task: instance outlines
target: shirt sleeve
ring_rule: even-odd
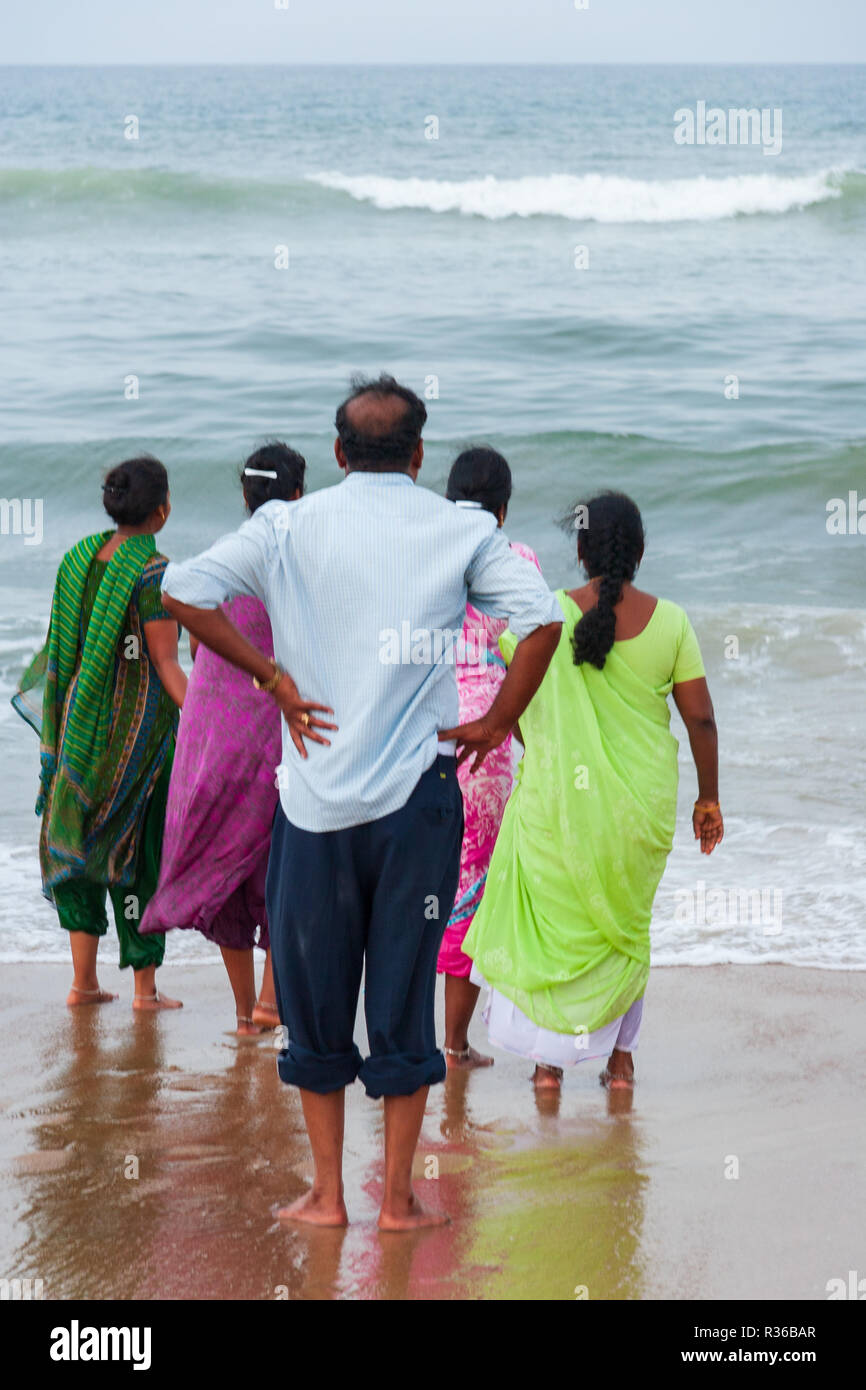
[[[498,528],[482,541],[475,552],[467,572],[468,600],[481,612],[489,616],[507,619],[511,631],[519,642],[540,626],[563,621],[563,615],[558,602],[533,564],[515,551]]]
[[[680,638],[676,655],[672,679],[673,685],[705,676],[705,670],[698,640],[693,627],[685,612],[681,610],[681,621]]]
[[[162,590],[180,602],[194,607],[214,609],[229,599],[241,595],[253,597],[266,602],[266,579],[276,560],[276,533],[283,515],[280,509],[288,504],[274,502],[265,504],[235,532],[222,538],[207,550],[187,561],[169,563],[163,578]]]

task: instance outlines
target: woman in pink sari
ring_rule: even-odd
[[[276,770],[281,760],[280,714],[275,702],[256,688],[246,674],[191,639],[194,667],[190,677],[169,787],[159,884],[142,919],[141,933],[164,932],[176,927],[196,929],[220,947],[234,996],[239,1036],[279,1026],[271,968],[265,897],[265,886],[272,823],[278,798]],[[269,500],[294,501],[303,494],[305,459],[282,443],[270,443],[251,455],[242,472],[244,501],[250,514]],[[269,658],[273,656],[272,634],[265,608],[257,598],[239,595],[224,606],[234,625]],[[266,951],[262,991],[256,999],[253,945]]]
[[[445,1057],[448,1068],[492,1066],[493,1058],[478,1053],[468,1042],[468,1029],[480,991],[469,979],[472,963],[461,947],[482,898],[489,864],[513,781],[513,752],[511,735],[487,756],[478,772],[469,774],[469,759],[458,768],[458,778],[463,796],[465,829],[462,848],[460,877],[454,907],[443,936],[438,962],[438,973],[445,973]],[[484,616],[470,604],[467,609],[456,667],[461,725],[485,716],[507,671],[497,643],[508,621]],[[511,470],[503,456],[491,448],[477,447],[465,451],[454,461],[445,495],[458,506],[479,507],[492,513],[503,526],[512,489]],[[511,546],[540,570],[535,552],[520,543]]]

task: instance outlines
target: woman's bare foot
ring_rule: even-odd
[[[237,1036],[252,1036],[259,1037],[262,1033],[262,1028],[255,1023],[254,1018],[250,1018],[238,1016],[237,1021],[237,1027],[235,1031]]]
[[[74,1007],[85,1005],[108,1003],[117,999],[118,995],[102,989],[97,986],[91,989],[85,989],[73,984],[66,1000],[67,1006]]]
[[[413,1191],[406,1202],[395,1203],[387,1207],[383,1204],[378,1221],[378,1230],[388,1232],[403,1232],[428,1227],[441,1226],[450,1223],[450,1217],[443,1213],[426,1211]]]
[[[608,1061],[605,1071],[600,1074],[600,1083],[610,1090],[616,1090],[631,1089],[634,1085],[634,1066],[631,1053],[614,1049]]]
[[[446,1068],[451,1069],[468,1069],[488,1067],[494,1065],[494,1057],[479,1053],[479,1052],[467,1043],[463,1049],[445,1049]]]
[[[261,1029],[276,1030],[280,1025],[280,1021],[277,1006],[257,1001],[252,1011],[251,1021]]]
[[[559,1090],[562,1084],[563,1069],[542,1064],[537,1064],[535,1071],[531,1079],[534,1086],[541,1090]]]
[[[325,1227],[344,1227],[348,1225],[348,1215],[342,1195],[326,1199],[312,1189],[287,1207],[280,1209],[277,1214],[280,1221],[295,1221]]]
[[[172,999],[158,991],[151,995],[143,995],[135,994],[133,1002],[133,1010],[149,1012],[165,1009],[178,1009],[183,1007],[182,1001]]]

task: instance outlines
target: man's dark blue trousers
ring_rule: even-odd
[[[279,805],[274,822],[267,883],[267,907],[277,1003],[289,1040],[278,1060],[282,1081],[321,1094],[337,1091],[359,1077],[371,1097],[410,1095],[421,1087],[444,1080],[446,1068],[435,1039],[434,996],[438,950],[458,886],[464,810],[453,757],[438,755],[402,808],[377,820],[338,831],[310,832],[291,825]],[[353,1038],[362,973],[365,977],[364,1004],[370,1056],[362,1058]]]

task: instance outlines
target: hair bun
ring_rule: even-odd
[[[117,525],[138,526],[153,514],[155,510],[166,503],[168,495],[168,478],[163,463],[149,455],[142,455],[136,458],[123,461],[109,470],[103,482],[103,504],[108,514]]]

